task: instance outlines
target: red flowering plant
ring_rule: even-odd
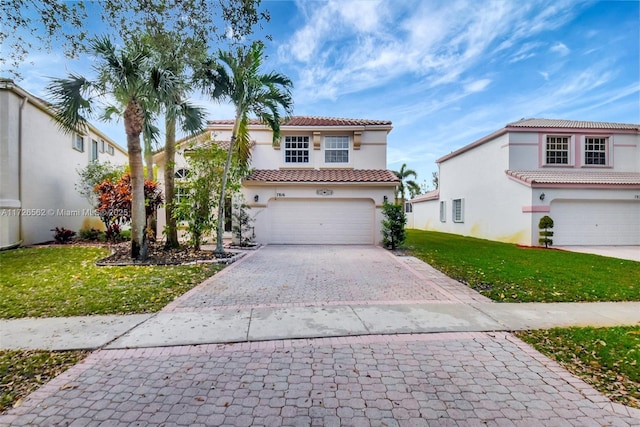
[[[131,178],[129,173],[125,173],[117,180],[106,179],[95,186],[94,190],[98,197],[98,206],[96,211],[105,225],[107,238],[113,241],[118,240],[122,226],[131,221],[131,203],[132,199]],[[162,194],[156,182],[146,180],[144,183],[145,205],[147,224],[149,219],[163,202]]]

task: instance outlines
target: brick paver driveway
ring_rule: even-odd
[[[370,246],[296,246],[274,245],[265,247],[250,255],[250,259],[243,262],[241,268],[232,268],[214,277],[203,286],[171,305],[168,309],[185,310],[219,308],[333,305],[344,305],[437,302],[458,302],[462,299],[483,298],[464,286],[441,274],[433,275],[433,270],[425,264],[412,269],[411,260],[402,261],[381,248]]]
[[[109,426],[113,425],[256,426],[339,426],[640,426],[640,412],[613,404],[596,391],[508,333],[464,333],[377,335],[336,338],[289,340],[139,349],[100,350],[35,392],[21,406],[0,417],[0,425],[38,425]],[[437,301],[446,304],[470,302],[481,298],[415,259],[397,259],[375,247],[305,247],[269,246],[256,252],[171,304],[168,310],[233,310],[237,307],[262,306]]]

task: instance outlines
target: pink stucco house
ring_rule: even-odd
[[[439,189],[411,200],[413,212],[408,215],[409,227],[446,232],[526,245],[538,245],[538,221],[545,214],[555,221],[553,244],[558,246],[581,245],[640,245],[640,124],[631,124],[547,119],[522,119],[472,143],[438,159],[439,173]]]

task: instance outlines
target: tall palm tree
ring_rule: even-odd
[[[255,41],[250,47],[238,46],[235,52],[218,52],[217,58],[209,60],[200,77],[202,85],[214,100],[231,102],[235,108],[234,124],[223,174],[218,206],[216,252],[224,253],[222,239],[225,214],[224,209],[227,181],[232,158],[236,154],[239,164],[247,166],[250,160],[250,145],[248,127],[250,114],[256,116],[261,122],[269,127],[273,134],[273,144],[279,143],[280,135],[280,107],[288,115],[292,115],[293,103],[290,91],[293,85],[290,79],[282,74],[274,72],[262,74],[260,70],[263,58],[263,44]]]
[[[175,31],[161,31],[157,28],[153,28],[148,32],[138,36],[142,42],[152,47],[157,60],[163,68],[171,72],[175,79],[175,83],[170,88],[170,92],[162,93],[159,100],[161,109],[164,114],[165,128],[165,138],[164,155],[165,159],[164,178],[166,233],[165,248],[175,248],[179,246],[177,231],[177,222],[174,216],[176,131],[178,124],[184,133],[194,135],[203,130],[205,123],[205,110],[195,106],[186,99],[186,95],[191,89],[185,74],[185,69],[195,63],[201,63],[206,57],[206,45],[200,40],[186,39]]]
[[[114,98],[117,105],[105,106],[103,118],[109,118],[112,113],[120,111],[123,118],[127,142],[132,190],[131,235],[131,255],[133,259],[147,259],[147,243],[145,233],[146,218],[144,192],[144,177],[140,137],[145,125],[145,119],[149,111],[157,111],[158,94],[169,91],[175,80],[170,72],[154,67],[149,49],[143,44],[132,41],[120,49],[116,48],[107,36],[94,39],[90,43],[89,51],[97,58],[94,68],[98,74],[92,82],[81,75],[69,74],[68,78],[53,79],[47,88],[49,95],[54,102],[55,117],[62,129],[67,132],[77,131],[87,126],[87,117],[92,116],[104,97]]]
[[[396,198],[404,202],[406,198],[406,191],[408,190],[411,195],[415,195],[419,194],[420,190],[419,184],[415,181],[407,178],[414,177],[412,178],[417,179],[417,174],[413,169],[408,169],[406,164],[403,164],[399,171],[393,171],[394,174],[399,178],[400,182],[397,189]]]

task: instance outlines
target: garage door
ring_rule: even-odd
[[[550,215],[554,222],[554,245],[560,246],[565,245],[640,245],[640,201],[563,201],[552,201]]]
[[[281,244],[373,244],[375,208],[372,200],[337,200],[295,199],[278,199],[269,202],[268,207],[271,223],[271,236],[270,243]]]

